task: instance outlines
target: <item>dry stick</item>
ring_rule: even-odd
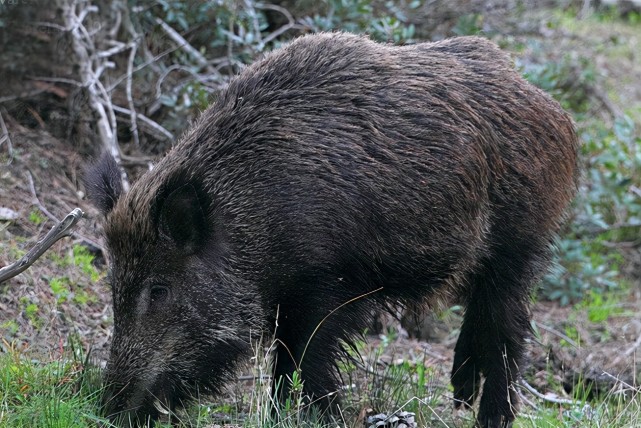
[[[0,147],[5,142],[7,143],[8,161],[4,164],[8,165],[12,163],[13,157],[13,150],[11,138],[2,116],[2,112],[4,109],[0,112],[0,130],[3,132],[0,136]]]
[[[558,331],[551,327],[541,323],[536,322],[536,326],[540,328],[566,341],[567,343],[576,348],[580,348],[580,346],[573,340],[566,335]]]
[[[50,77],[44,76],[27,76],[28,79],[39,81],[57,83],[63,83],[75,86],[80,88],[83,86],[81,82],[78,81],[73,79],[63,78]]]
[[[0,269],[0,283],[1,283],[19,274],[25,270],[30,266],[46,251],[56,242],[62,238],[70,235],[70,229],[85,215],[80,208],[76,208],[71,212],[60,222],[51,229],[43,239],[38,241],[33,248],[18,261]]]
[[[107,50],[98,52],[95,56],[97,58],[108,58],[119,53],[123,52],[131,47],[134,44],[128,44],[121,42],[114,42],[115,46]]]
[[[109,121],[104,107],[98,101],[93,83],[95,74],[91,68],[92,63],[85,41],[89,44],[92,49],[90,37],[83,37],[82,30],[83,26],[82,21],[87,14],[92,11],[91,8],[81,9],[80,16],[76,16],[75,9],[76,4],[70,5],[64,2],[63,11],[63,17],[66,27],[71,29],[72,45],[78,61],[80,79],[82,83],[87,89],[90,104],[93,110],[99,115],[99,119],[97,123],[100,137],[104,146],[109,150],[112,155],[117,155],[118,149],[113,147],[113,131],[110,127]]]
[[[120,29],[122,21],[122,15],[121,8],[114,8],[111,10],[116,12],[116,18],[114,24],[111,29],[112,30],[109,30],[108,34],[110,38],[116,38]]]
[[[641,391],[641,389],[632,385],[628,384],[628,383],[623,381],[617,377],[607,372],[603,371],[602,374],[612,379],[617,383],[619,383],[629,389],[637,392]]]
[[[532,408],[536,410],[538,410],[539,406],[534,402],[527,397],[525,395],[523,392],[514,388],[516,391],[520,400]]]
[[[634,354],[639,346],[641,346],[641,334],[632,345],[627,350],[622,353],[619,353],[611,362],[610,366],[613,367],[617,367],[620,361],[631,356],[633,354]],[[606,374],[608,373],[603,372]],[[612,375],[607,374],[610,376]]]
[[[587,88],[587,92],[597,99],[608,112],[614,120],[615,119],[623,115],[622,109],[620,108],[609,99],[608,95],[595,85],[589,85]]]
[[[574,405],[578,405],[582,403],[572,400],[560,398],[556,398],[548,396],[539,392],[533,387],[524,379],[520,377],[518,384],[525,388],[528,391],[540,399],[557,404]]]
[[[33,203],[51,220],[58,223],[58,219],[51,213],[46,209],[37,196],[33,179],[31,172],[27,170],[27,176],[29,180],[29,184],[33,199]]]

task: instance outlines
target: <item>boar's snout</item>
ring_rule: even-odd
[[[162,376],[152,373],[155,371],[147,369],[144,376],[129,375],[123,376],[123,372],[115,365],[107,368],[105,379],[105,388],[102,398],[102,405],[103,413],[110,421],[118,426],[129,427],[144,426],[169,414],[169,410],[175,407],[170,401],[168,391],[172,387],[161,380]]]
[[[113,423],[122,427],[129,427],[146,426],[150,423],[161,418],[165,415],[169,414],[169,410],[172,406],[168,402],[166,396],[160,388],[155,388],[143,389],[137,386],[114,384],[106,386],[102,399],[103,414]]]

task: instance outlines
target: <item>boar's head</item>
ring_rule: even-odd
[[[239,278],[225,268],[227,264],[224,229],[201,183],[183,173],[156,174],[152,177],[142,177],[128,193],[123,193],[118,165],[110,155],[104,155],[87,171],[85,182],[89,197],[105,216],[104,228],[110,261],[109,281],[112,289],[114,320],[113,339],[105,378],[106,390],[103,400],[106,414],[120,425],[135,425],[156,419],[181,405],[183,401],[202,391],[218,392],[233,370],[235,362],[250,351],[250,333],[252,322],[259,310]]]

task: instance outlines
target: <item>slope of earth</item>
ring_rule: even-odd
[[[0,267],[15,262],[60,220],[75,207],[80,207],[86,214],[72,236],[59,241],[26,271],[0,285],[0,334],[3,347],[10,343],[33,351],[34,355],[55,356],[67,342],[69,334],[78,335],[86,349],[92,347],[95,356],[104,359],[112,322],[109,291],[101,280],[104,275],[104,261],[101,256],[100,239],[96,233],[93,208],[82,200],[82,193],[78,189],[79,174],[82,170],[82,159],[67,145],[52,137],[45,130],[25,128],[10,118],[5,118],[11,137],[13,157],[0,168],[0,206],[2,210],[0,221]]]

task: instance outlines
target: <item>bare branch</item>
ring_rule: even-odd
[[[76,208],[66,216],[62,221],[55,225],[43,239],[38,241],[35,246],[16,262],[0,269],[0,283],[1,283],[21,273],[29,267],[56,242],[62,238],[70,235],[70,229],[76,225],[78,221],[85,215],[81,209]]]
[[[99,12],[99,8],[96,6],[90,5],[81,10],[79,14],[76,18],[76,22],[74,26],[72,27],[72,31],[76,29],[79,29],[81,25],[82,26],[85,19],[88,15],[90,13],[95,13]],[[75,3],[74,1],[74,7],[75,5],[76,1]]]
[[[169,140],[173,140],[175,138],[173,134],[169,131],[160,125],[158,123],[139,113],[137,113],[136,117],[142,123],[147,125],[152,130],[156,131],[156,136],[160,136],[165,138]],[[130,110],[116,105],[112,105],[113,110],[116,112],[128,115],[132,115]]]
[[[164,57],[180,48],[179,46],[176,46],[166,50],[159,54],[153,57],[147,61],[134,68],[131,73],[126,73],[117,79],[107,88],[108,92],[112,92],[121,82],[129,78],[129,75],[141,70],[148,66],[152,65]],[[2,102],[1,98],[0,102]]]
[[[173,40],[183,49],[187,52],[195,59],[199,66],[204,68],[208,67],[208,63],[205,57],[197,50],[185,39],[169,25],[164,21],[157,17],[155,22],[158,23],[166,34]]]
[[[50,77],[44,76],[27,76],[27,78],[38,81],[50,82],[63,83],[72,85],[78,87],[82,87],[83,85],[82,83],[77,81],[73,79],[63,78]]]
[[[291,13],[287,9],[277,5],[273,4],[256,3],[254,7],[261,9],[272,10],[280,13],[285,16],[288,21],[288,23],[282,26],[264,38],[261,42],[261,47],[278,37],[295,26],[295,21]]]
[[[37,89],[32,91],[28,91],[15,95],[0,97],[0,103],[11,101],[18,99],[25,98],[29,98],[40,94],[46,90],[47,89],[39,88]]]
[[[104,85],[100,81],[96,81],[94,86],[98,88],[102,97],[102,105],[98,98],[98,102],[101,107],[104,106],[107,110],[112,130],[116,130],[117,126],[117,122],[114,107]],[[113,137],[113,144],[109,146],[112,155],[120,165],[120,158],[121,156],[119,147],[116,140],[115,134]],[[129,189],[129,182],[125,170],[121,168],[121,180],[123,185],[123,189],[126,193]]]
[[[136,148],[140,146],[140,141],[138,131],[137,120],[137,116],[132,95],[133,67],[134,62],[137,50],[137,44],[132,42],[128,63],[127,74],[128,76],[126,86],[126,94],[130,112],[130,117],[131,123],[130,127]]]
[[[122,156],[122,160],[124,164],[135,165],[142,165],[146,167],[151,170],[153,166],[154,158],[150,156],[130,156],[123,154]]]
[[[629,383],[625,382],[616,376],[613,375],[607,372],[603,371],[602,374],[613,380],[617,383],[623,386],[629,390],[633,391],[637,393],[641,392],[641,389],[637,386],[630,385]]]
[[[103,51],[97,53],[96,56],[98,58],[107,58],[117,54],[123,52],[128,49],[129,49],[133,46],[135,46],[135,43],[131,43],[127,44],[121,42],[117,42],[113,48]]]
[[[204,75],[198,74],[189,67],[181,64],[174,64],[167,68],[158,79],[156,83],[156,88],[155,99],[160,99],[162,92],[162,85],[164,81],[171,72],[178,70],[188,73],[196,79],[201,84],[205,85],[209,82],[215,82],[219,83],[224,80],[224,78],[217,68],[211,67],[207,70],[208,74]]]
[[[70,3],[64,0],[58,0],[58,5],[61,9],[65,27],[70,29],[70,36],[72,40],[72,47],[77,60],[79,78],[82,87],[86,89],[88,96],[88,103],[90,107],[98,116],[97,125],[98,133],[103,146],[117,161],[121,158],[116,136],[116,123],[115,114],[110,107],[111,103],[104,87],[99,79],[103,70],[112,66],[109,62],[97,56],[94,42],[92,37],[82,23],[89,13],[98,12],[98,8],[76,1]],[[127,190],[129,186],[127,178],[123,170],[122,180],[124,189]],[[100,100],[102,95],[105,99],[106,108]],[[93,61],[104,60],[95,64]],[[80,10],[76,11],[79,6]]]
[[[33,200],[33,204],[37,206],[49,219],[56,223],[59,223],[59,221],[55,215],[54,215],[42,204],[37,195],[32,175],[30,171],[27,171],[27,176],[29,180],[29,185]],[[104,253],[104,249],[102,245],[76,232],[70,232],[70,235],[77,239],[81,241],[89,244]]]
[[[0,111],[0,132],[1,130],[0,139],[0,148],[6,141],[7,145],[7,149],[8,159],[5,165],[11,164],[13,157],[13,148],[11,139],[8,130],[6,126],[2,115],[2,111]]]
[[[117,36],[119,30],[120,30],[122,19],[122,13],[120,9],[118,8],[114,8],[114,12],[116,12],[116,19],[114,24],[111,29],[108,33],[109,37],[113,39]]]
[[[612,118],[622,117],[623,113],[622,109],[612,102],[607,94],[601,89],[595,85],[587,85],[586,91],[599,101],[604,109],[609,113]]]

